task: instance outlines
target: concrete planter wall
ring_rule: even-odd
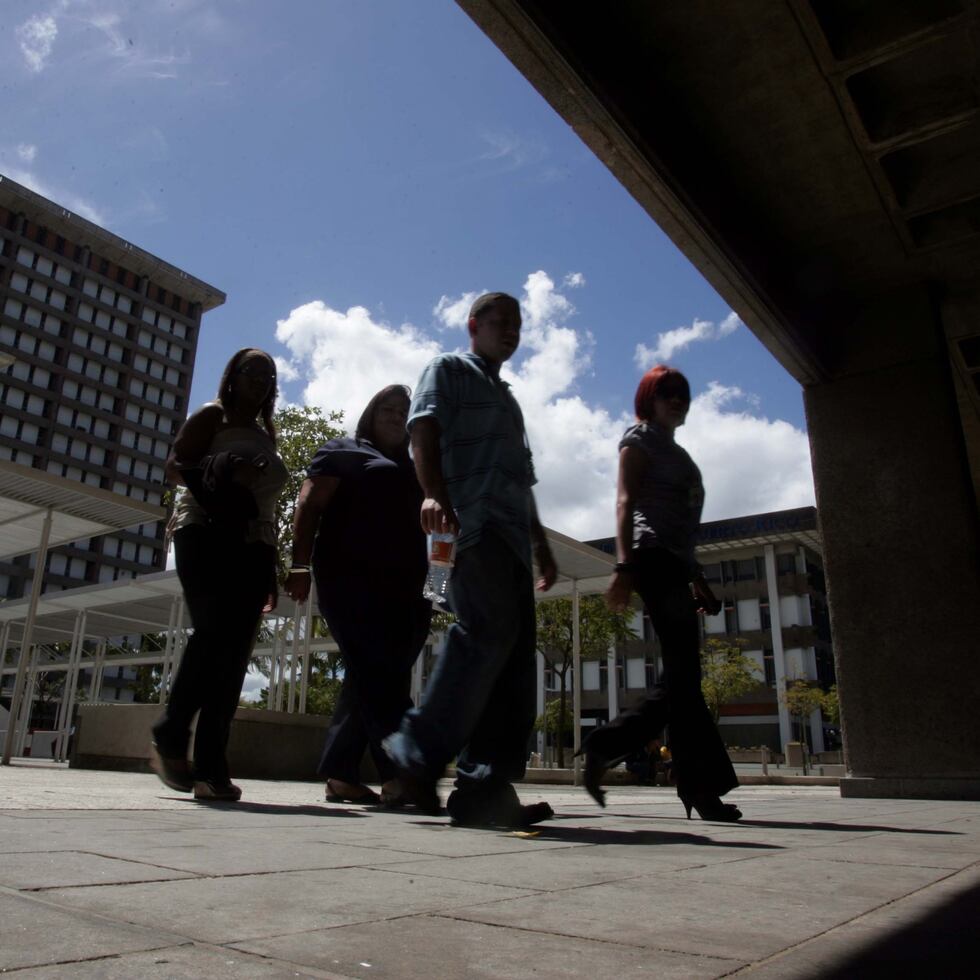
[[[324,716],[292,714],[259,709],[239,708],[233,721],[228,754],[232,774],[240,778],[317,780],[316,770],[330,718]],[[71,767],[149,772],[151,726],[161,712],[160,705],[81,704],[79,708],[70,761]],[[374,776],[367,765],[364,774],[368,780]]]

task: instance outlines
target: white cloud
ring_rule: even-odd
[[[166,53],[149,51],[142,43],[137,43],[125,28],[120,14],[100,11],[87,17],[87,23],[102,33],[107,43],[103,52],[115,60],[121,70],[143,77],[162,79],[172,79],[177,77],[176,66],[187,63],[190,59],[188,53],[177,54],[171,51]]]
[[[21,143],[17,145],[16,152],[19,158],[24,162],[28,164],[33,162],[37,153],[37,147],[32,144]]]
[[[783,420],[772,420],[747,410],[759,401],[740,389],[713,382],[694,398],[686,424],[676,432],[677,442],[688,450],[701,469],[706,490],[705,521],[814,504],[814,495],[809,445],[806,433]]]
[[[521,169],[526,166],[539,163],[547,154],[547,148],[543,143],[525,138],[512,132],[486,132],[480,135],[482,140],[486,145],[486,150],[479,155],[479,160],[494,164],[496,173],[510,173]]]
[[[563,285],[570,288],[578,288],[584,286],[586,282],[584,275],[580,272],[572,272],[565,275],[563,281]]]
[[[442,350],[442,346],[409,324],[397,327],[373,320],[368,310],[359,306],[344,311],[336,310],[318,300],[292,310],[286,319],[277,322],[276,338],[290,350],[289,366],[305,381],[303,402],[328,410],[344,411],[346,425],[351,431],[369,398],[386,385],[400,383],[414,387],[422,369],[429,360]]]
[[[734,332],[742,321],[734,311],[730,311],[728,315],[719,323],[717,330],[717,336],[722,337],[726,336]]]
[[[589,369],[594,341],[591,334],[565,325],[576,309],[545,272],[539,270],[527,276],[521,298],[523,318],[522,358],[504,369],[503,376],[510,381],[524,414],[529,438],[534,454],[538,484],[535,491],[542,520],[552,528],[582,538],[611,534],[618,440],[629,419],[588,403],[576,389],[578,379]]]
[[[578,389],[579,380],[590,370],[594,339],[588,331],[567,326],[575,307],[543,270],[528,275],[520,297],[524,321],[521,351],[502,371],[523,409],[539,482],[535,491],[544,524],[579,538],[610,536],[614,530],[614,501],[619,441],[632,416],[589,402]],[[694,398],[687,425],[678,431],[678,441],[688,449],[704,473],[707,495],[706,520],[810,504],[814,501],[806,434],[786,422],[759,416],[753,394],[714,383]],[[339,312],[320,300],[295,309],[277,326],[277,337],[290,351],[290,361],[276,361],[306,382],[302,400],[327,410],[342,409],[351,428],[367,400],[384,385],[399,382],[414,386],[423,366],[442,349],[441,342],[409,324],[397,328],[374,319],[363,306]],[[433,311],[442,326],[461,326],[476,291],[454,297],[443,294]],[[732,330],[728,318],[713,331]]]
[[[711,321],[695,318],[689,326],[678,327],[658,334],[656,346],[650,347],[642,343],[636,345],[633,362],[642,370],[646,370],[656,364],[669,361],[675,354],[691,344],[698,341],[719,339],[729,335],[736,330],[741,322],[736,313],[732,311],[717,325]]]
[[[460,297],[453,299],[446,295],[441,296],[433,311],[438,321],[446,328],[463,329],[467,328],[469,310],[477,297],[487,290],[462,293]]]
[[[30,71],[38,73],[44,69],[52,52],[58,32],[57,23],[52,15],[35,15],[18,27],[16,31],[21,51]]]
[[[273,358],[276,366],[278,381],[287,383],[299,380],[300,376],[300,372],[294,364],[278,355]]]

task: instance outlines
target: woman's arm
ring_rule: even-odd
[[[317,527],[323,512],[339,486],[339,478],[331,476],[307,477],[301,487],[294,513],[292,556],[292,566],[303,565],[309,566]],[[297,602],[305,601],[310,591],[311,571],[290,571],[285,586],[286,593]]]
[[[171,452],[165,463],[165,474],[168,481],[173,486],[186,485],[180,473],[180,469],[197,464],[207,455],[215,434],[224,414],[222,406],[217,402],[210,402],[203,406],[186,419],[176,435]]]
[[[711,615],[717,615],[722,607],[721,601],[715,595],[705,579],[702,571],[698,571],[692,580],[692,585],[697,605],[698,611]]]
[[[625,567],[613,573],[606,594],[606,602],[613,611],[622,612],[627,608],[632,594],[633,578],[629,565],[633,551],[633,509],[648,463],[647,455],[638,446],[627,446],[620,450],[616,506],[616,552],[617,562]]]

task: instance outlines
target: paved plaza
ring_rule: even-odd
[[[980,803],[843,799],[830,787],[743,787],[729,796],[746,814],[740,825],[688,821],[670,788],[613,787],[604,812],[573,787],[522,787],[523,798],[551,801],[557,817],[534,834],[452,828],[446,819],[324,804],[314,783],[242,781],[246,798],[238,805],[202,805],[166,789],[152,776],[19,765],[0,769],[0,969],[25,977],[185,977],[530,978],[975,976],[980,942]]]

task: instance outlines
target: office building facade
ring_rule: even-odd
[[[8,365],[0,370],[0,457],[154,504],[165,504],[164,465],[175,432],[185,418],[202,314],[224,302],[224,293],[0,175],[0,354]],[[164,525],[160,522],[54,549],[47,558],[45,591],[116,580],[165,568]],[[27,558],[0,563],[0,599],[21,597],[32,575]]]

